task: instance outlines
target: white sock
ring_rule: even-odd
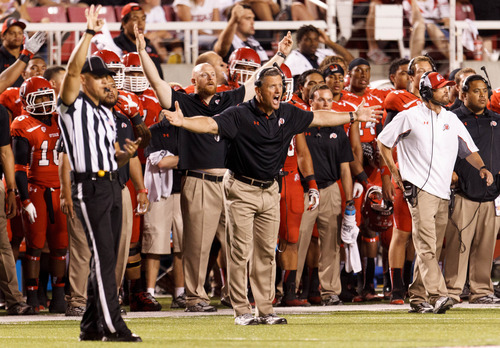
[[[185,292],[185,288],[183,287],[175,287],[174,294],[175,292],[175,297],[173,298],[176,298],[180,296]]]
[[[153,288],[147,288],[147,292],[150,293],[154,298],[155,293],[155,289]]]

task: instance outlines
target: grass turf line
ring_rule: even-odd
[[[131,330],[141,336],[144,341],[140,347],[174,346],[179,347],[222,347],[233,346],[244,347],[262,345],[275,347],[308,346],[363,347],[420,347],[500,345],[500,336],[498,332],[500,321],[500,309],[457,309],[449,310],[445,315],[423,314],[409,314],[403,311],[379,312],[345,312],[291,315],[286,315],[289,325],[267,326],[263,325],[246,327],[236,326],[231,316],[208,316],[173,318],[125,319]],[[2,347],[24,347],[32,345],[38,347],[73,347],[77,342],[79,331],[79,321],[51,321],[47,322],[13,323],[0,325],[0,340]],[[91,342],[80,342],[81,347],[109,345],[109,343]]]

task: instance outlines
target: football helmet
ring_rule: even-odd
[[[56,109],[56,99],[55,92],[49,81],[42,77],[34,76],[24,81],[20,88],[20,96],[24,107],[27,112],[32,115],[48,115],[53,113]],[[50,100],[46,101],[37,101],[36,98],[48,96]]]
[[[231,80],[236,82],[240,85],[243,85],[248,79],[252,77],[255,72],[261,65],[261,61],[256,51],[250,48],[246,47],[242,47],[237,49],[233,51],[228,60],[229,64],[229,75]]]
[[[138,92],[142,92],[149,88],[149,83],[144,73],[143,69],[141,65],[139,54],[135,52],[132,52],[127,54],[122,57],[122,62],[124,65],[125,80],[124,81],[124,90],[136,93]],[[132,75],[129,73],[142,73],[142,75]]]
[[[123,89],[124,85],[124,80],[125,76],[124,71],[125,66],[121,61],[118,55],[112,51],[106,50],[100,50],[93,53],[94,56],[98,56],[102,58],[107,67],[117,73],[113,77],[116,84],[117,89]]]
[[[280,68],[285,76],[285,87],[284,92],[282,98],[283,101],[286,102],[290,101],[292,97],[294,91],[293,90],[293,79],[291,71],[287,65],[283,63],[284,64],[281,64]]]
[[[393,206],[391,202],[384,201],[381,186],[371,186],[367,191],[365,195],[364,206],[363,204],[362,210],[363,216],[368,228],[374,232],[381,233],[389,229],[393,224]]]

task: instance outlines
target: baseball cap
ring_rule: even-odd
[[[26,24],[13,17],[9,17],[3,22],[2,29],[2,35],[11,27],[15,25],[20,27],[20,28],[24,30],[26,28]]]
[[[449,79],[450,81],[454,81],[455,79],[456,74],[461,70],[461,68],[457,68],[450,72],[448,80]]]
[[[343,68],[338,64],[330,64],[330,65],[326,67],[323,71],[323,77],[325,78],[328,76],[338,73],[344,76],[345,74]]]
[[[130,3],[129,3],[122,8],[121,15],[121,19],[122,19],[131,12],[134,11],[138,11],[143,10],[141,6],[138,3],[132,2]]]
[[[87,57],[87,58],[82,69],[81,73],[91,73],[97,76],[113,75],[117,74],[113,71],[107,68],[106,64],[104,62],[101,57],[97,56],[90,56],[92,57]]]
[[[437,72],[432,72],[428,74],[424,74],[421,79],[420,84],[421,87],[425,86],[430,88],[433,89],[438,89],[447,86],[451,86],[455,85],[455,81],[450,81],[446,79],[440,74]]]
[[[351,61],[348,68],[350,72],[354,67],[361,65],[365,65],[370,66],[370,65],[369,61],[363,58],[359,57]]]

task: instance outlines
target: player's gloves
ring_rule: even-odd
[[[140,113],[140,106],[138,102],[133,100],[133,98],[129,95],[125,95],[120,93],[118,97],[117,104],[117,106],[121,112],[125,115],[130,119],[135,116],[136,116],[137,113]]]
[[[319,192],[318,189],[317,184],[315,180],[314,175],[310,175],[305,178],[305,179],[308,184],[309,190],[308,188],[309,205],[307,210],[313,210],[317,208],[319,204],[320,200]]]
[[[32,56],[39,51],[39,50],[46,40],[46,33],[41,31],[38,31],[30,38],[25,42],[24,47],[23,53],[29,56]]]
[[[358,182],[355,182],[353,186],[353,198],[357,199],[358,198],[362,195],[363,191],[364,190],[363,185]]]
[[[23,206],[23,210],[28,216],[29,221],[32,225],[34,223],[37,217],[36,209],[32,202],[28,199],[22,202]]]

